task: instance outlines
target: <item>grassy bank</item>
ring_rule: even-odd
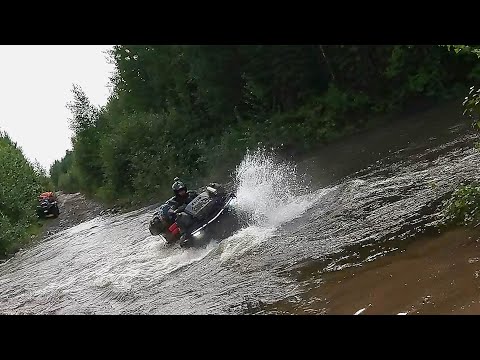
[[[0,256],[0,260],[5,260],[9,258],[19,251],[19,250],[24,249],[34,244],[41,234],[45,223],[42,219],[37,222],[33,223],[26,229],[22,236],[18,238],[16,242],[8,242],[4,249],[4,252]]]

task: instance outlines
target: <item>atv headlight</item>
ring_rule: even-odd
[[[192,235],[192,236],[196,238],[200,238],[203,237],[204,233],[204,232],[205,231],[201,230],[197,232]]]

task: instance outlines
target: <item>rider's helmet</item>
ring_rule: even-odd
[[[177,177],[174,179],[174,183],[172,185],[172,189],[174,193],[175,196],[177,196],[180,191],[183,190],[186,192],[187,192],[187,188],[185,184]]]

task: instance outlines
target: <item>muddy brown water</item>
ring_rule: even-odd
[[[366,306],[364,313],[389,313],[427,309],[428,305],[419,306],[418,301],[441,303],[438,293],[414,293],[398,303],[370,284],[378,282],[391,284],[391,295],[400,289],[402,283],[376,279],[369,267],[390,264],[393,275],[401,273],[392,257],[419,244],[422,237],[431,236],[438,220],[436,212],[440,201],[462,182],[479,178],[480,154],[472,147],[477,138],[467,120],[462,117],[460,103],[438,107],[366,133],[357,135],[319,150],[315,155],[285,162],[260,151],[247,154],[235,172],[237,198],[233,206],[237,217],[242,219],[244,226],[226,239],[214,239],[206,248],[188,249],[166,247],[162,239],[148,234],[148,222],[152,214],[151,207],[120,215],[103,215],[48,237],[44,242],[20,253],[0,267],[0,313],[14,314],[178,314],[353,313]],[[442,250],[451,245],[446,238],[437,243]],[[365,274],[359,282],[352,280],[360,268]],[[417,273],[422,264],[412,262],[411,273]],[[462,263],[474,279],[475,269]],[[421,279],[405,275],[407,284]],[[439,311],[451,312],[451,302]],[[472,252],[476,244],[465,243]],[[424,253],[440,251],[435,246]],[[389,271],[381,270],[378,276],[385,276]],[[398,264],[408,263],[408,259],[399,259]],[[340,280],[348,285],[336,287]]]
[[[309,291],[265,306],[259,313],[292,314],[338,314],[343,315],[360,314],[364,315],[377,314],[480,314],[480,228],[459,228],[447,231],[437,236],[429,235],[417,237],[412,243],[400,245],[397,250],[381,257],[360,263],[345,269],[329,272],[314,272],[309,268],[309,281],[321,278],[321,286],[312,286]]]

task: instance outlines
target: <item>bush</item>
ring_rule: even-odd
[[[473,184],[464,185],[454,191],[451,197],[445,201],[443,210],[442,212],[444,224],[467,225],[474,223],[476,224],[480,219],[480,184],[476,183],[471,183]]]
[[[0,255],[5,255],[15,248],[16,244],[25,238],[29,233],[29,228],[37,223],[36,208],[37,198],[42,189],[41,180],[40,176],[33,166],[25,157],[20,148],[4,133],[0,133],[0,162],[1,166],[0,173]]]

